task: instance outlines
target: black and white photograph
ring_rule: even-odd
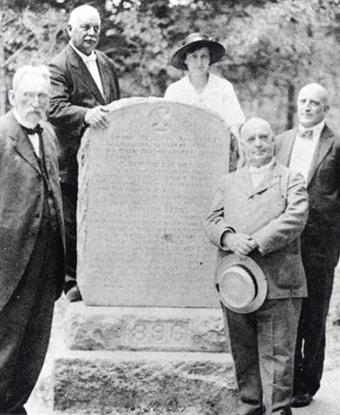
[[[0,0],[0,415],[339,415],[340,409],[340,163],[340,0]]]

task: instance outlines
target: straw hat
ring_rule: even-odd
[[[266,277],[263,271],[255,261],[249,257],[241,257],[236,254],[232,254],[223,258],[217,266],[215,283],[220,300],[226,307],[235,312],[243,314],[255,311],[260,308],[265,300],[268,291]]]

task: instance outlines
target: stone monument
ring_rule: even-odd
[[[66,322],[66,346],[56,359],[55,380],[55,407],[60,411],[97,414],[108,413],[126,413],[142,407],[166,413],[228,414],[234,408],[236,389],[232,369],[232,363],[224,337],[222,316],[214,289],[214,276],[216,251],[207,240],[202,229],[202,222],[209,210],[219,178],[229,170],[229,128],[219,116],[200,108],[159,99],[130,98],[113,103],[109,117],[111,126],[104,130],[89,130],[83,140],[79,154],[78,249],[78,281],[85,302],[70,305]]]

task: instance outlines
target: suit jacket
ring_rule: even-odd
[[[326,124],[321,133],[319,141],[317,145],[307,181],[307,189],[309,196],[309,213],[307,225],[302,235],[302,246],[304,251],[308,250],[310,260],[315,261],[326,261],[335,266],[339,258],[340,236],[340,139]],[[292,151],[296,135],[297,129],[292,129],[276,137],[276,157],[283,164],[289,166]]]
[[[77,161],[77,153],[80,146],[82,136],[86,128],[84,121],[85,115],[88,109],[101,105],[106,105],[115,100],[120,98],[119,88],[113,61],[100,51],[96,51],[97,61],[104,91],[103,97],[85,64],[81,58],[69,44],[67,47],[56,56],[51,62],[49,66],[52,89],[52,96],[50,101],[49,116],[49,120],[55,127],[59,145],[59,164],[62,183],[63,182],[77,185],[78,168]]]
[[[33,147],[11,111],[0,118],[0,244],[0,310],[5,306],[21,279],[32,253],[41,223],[44,200],[44,183],[38,163],[34,153]],[[44,149],[47,170],[54,199],[61,236],[64,245],[64,226],[62,214],[62,207],[57,159],[55,134],[51,126],[47,123],[42,122]],[[61,263],[57,296],[60,296],[64,278],[63,265]]]
[[[287,167],[274,163],[273,167],[269,170],[266,178],[258,188],[253,190],[248,167],[244,167],[223,177],[218,187],[211,212],[205,222],[205,229],[209,240],[219,248],[218,259],[231,254],[231,251],[224,250],[221,245],[221,239],[224,232],[228,229],[251,235],[260,247],[249,254],[262,268],[267,278],[268,284],[268,299],[271,299],[306,296],[307,292],[305,276],[300,253],[299,236],[307,220],[308,199],[302,175],[294,175]]]

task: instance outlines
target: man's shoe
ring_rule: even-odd
[[[82,297],[79,289],[77,285],[74,285],[73,287],[68,290],[65,294],[67,300],[72,303],[73,302],[75,302],[82,301]]]
[[[302,407],[309,406],[313,399],[313,396],[308,392],[299,392],[292,397],[291,407],[297,408]]]

